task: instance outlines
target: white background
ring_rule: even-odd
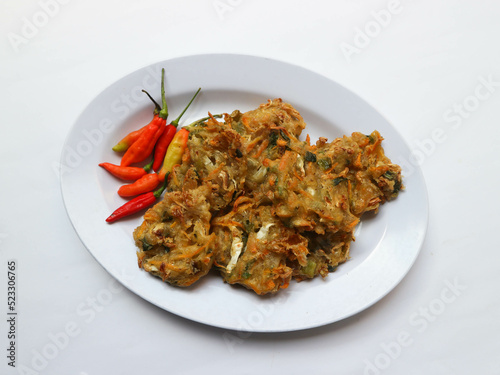
[[[500,361],[497,348],[500,332],[498,209],[500,114],[500,50],[498,46],[500,6],[499,1],[432,0],[370,1],[266,1],[262,0],[134,1],[25,1],[3,0],[0,6],[1,145],[0,150],[0,354],[0,374],[61,374],[70,375],[166,373],[173,374],[300,374],[500,374]],[[428,233],[419,257],[405,279],[382,301],[352,318],[320,328],[292,333],[245,335],[193,323],[155,307],[114,283],[81,243],[66,214],[53,164],[58,163],[67,133],[81,111],[104,88],[134,70],[165,59],[202,53],[238,53],[268,57],[302,66],[342,84],[369,102],[396,127],[416,154],[413,163],[421,165],[428,187],[430,212]],[[16,370],[8,366],[7,260],[17,260],[17,325]]]

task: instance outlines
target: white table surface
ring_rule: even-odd
[[[3,0],[0,5],[1,158],[0,233],[0,374],[58,374],[71,375],[175,373],[179,374],[500,374],[500,358],[497,347],[500,335],[500,255],[495,232],[499,230],[497,189],[499,185],[500,93],[500,2],[492,0],[477,2],[463,0],[319,1],[208,0],[204,1],[85,1],[53,0],[25,1]],[[372,307],[348,319],[323,327],[299,332],[272,334],[242,334],[194,323],[161,310],[123,288],[94,260],[77,236],[64,209],[59,182],[53,166],[59,160],[66,137],[79,112],[107,86],[136,69],[169,58],[203,53],[232,53],[262,56],[296,64],[328,77],[363,97],[394,125],[414,151],[427,183],[430,211],[428,233],[419,256],[410,272],[392,292]],[[9,366],[7,262],[14,259],[16,263],[17,310],[15,368]]]

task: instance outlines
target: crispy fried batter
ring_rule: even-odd
[[[210,207],[206,200],[209,190],[208,186],[201,186],[195,189],[186,191],[177,191],[166,193],[164,199],[146,212],[143,224],[134,231],[134,237],[136,245],[140,249],[138,253],[139,266],[151,273],[174,285],[183,286],[188,286],[206,274],[212,266],[214,259],[214,246],[215,235],[210,233]]]
[[[212,118],[206,122],[190,127],[188,146],[181,166],[174,167],[164,199],[147,212],[143,223],[134,233],[140,267],[174,285],[188,286],[206,274],[214,264],[226,283],[243,285],[259,294],[273,293],[288,286],[292,278],[299,281],[320,276],[325,277],[348,258],[354,229],[364,211],[378,211],[379,205],[395,197],[402,188],[401,169],[387,158],[381,145],[383,139],[377,131],[369,135],[357,133],[328,142],[326,138],[320,138],[314,145],[298,139],[305,126],[303,119],[293,107],[276,98],[247,113],[235,111],[221,122]]]
[[[288,264],[291,259],[301,264],[306,265],[307,247],[307,240],[292,229],[285,227],[281,221],[272,214],[271,206],[257,206],[250,198],[247,203],[238,205],[229,213],[212,221],[212,227],[217,239],[216,246],[218,250],[216,256],[216,263],[224,280],[231,284],[240,284],[260,294],[270,293],[287,287],[291,279],[293,270]]]

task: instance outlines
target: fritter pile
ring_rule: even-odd
[[[299,281],[320,276],[325,277],[348,258],[350,244],[354,239],[353,232],[363,213],[369,211],[376,212],[381,204],[396,197],[402,188],[401,169],[387,158],[381,145],[383,139],[377,131],[367,135],[356,133],[329,142],[322,137],[312,146],[308,137],[305,141],[298,139],[306,125],[298,111],[280,99],[276,99],[245,113],[235,111],[220,122],[213,118],[190,127],[189,142],[181,164],[172,171],[164,199],[146,212],[142,225],[134,231],[139,267],[176,286],[190,286],[215,267],[227,284],[239,284],[260,294],[273,293],[288,286],[292,278]]]

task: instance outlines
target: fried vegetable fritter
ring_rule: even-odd
[[[292,260],[304,266],[307,264],[306,257],[308,252],[307,245],[307,240],[294,230],[284,226],[280,219],[273,215],[271,206],[257,206],[249,197],[239,197],[229,214],[215,218],[212,222],[212,227],[217,239],[216,243],[217,251],[215,264],[219,269],[224,280],[231,284],[241,284],[259,294],[274,292],[281,288],[286,288],[291,280],[293,269],[287,264]]]
[[[325,277],[348,258],[354,230],[364,212],[377,210],[381,204],[396,197],[402,188],[401,168],[385,156],[381,143],[383,139],[377,130],[368,135],[356,133],[329,141],[322,137],[312,146],[308,138],[304,141],[298,139],[306,125],[298,111],[280,99],[274,99],[247,113],[235,111],[221,122],[213,118],[188,128],[190,134],[187,148],[180,165],[173,168],[165,198],[146,213],[143,223],[134,233],[140,267],[174,285],[187,287],[206,274],[213,267],[217,269],[226,283],[239,284],[260,294],[274,293],[288,286],[292,278],[299,281],[320,276]]]
[[[181,286],[188,286],[209,272],[214,260],[214,249],[215,235],[210,230],[211,212],[206,197],[209,193],[209,187],[201,186],[193,190],[169,192],[165,194],[164,199],[146,212],[143,224],[134,231],[135,243],[139,249],[138,256],[139,266],[148,272],[160,277],[171,284]]]

